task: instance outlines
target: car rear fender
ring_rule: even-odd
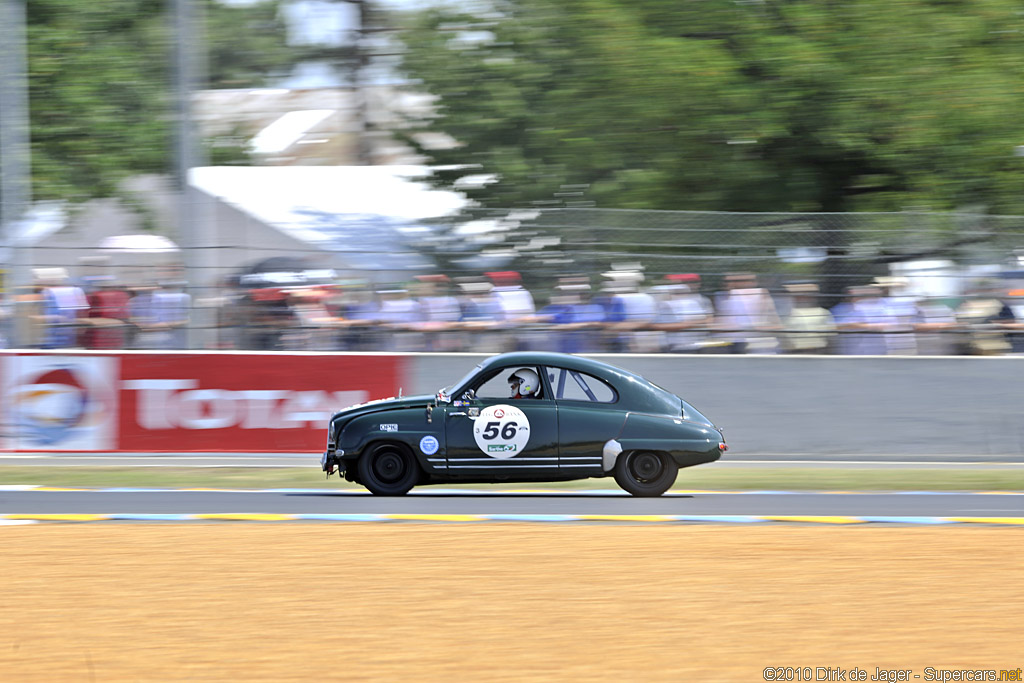
[[[682,467],[710,462],[720,457],[719,443],[723,441],[721,434],[713,428],[670,416],[629,413],[619,436],[605,444],[602,463],[605,471],[612,471],[621,452],[653,451],[668,453]]]

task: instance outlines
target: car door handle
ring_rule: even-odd
[[[465,412],[449,412],[448,415],[451,416],[466,416],[469,415]]]

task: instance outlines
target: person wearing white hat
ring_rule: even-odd
[[[884,337],[888,355],[916,355],[917,349],[915,330],[915,323],[918,313],[914,299],[900,292],[908,283],[907,278],[887,276],[875,278],[874,284],[881,289],[882,295],[879,304],[883,318],[884,329],[888,332]]]
[[[827,352],[832,339],[836,333],[836,324],[831,313],[818,304],[819,288],[815,283],[792,283],[784,286],[792,298],[792,305],[788,315],[784,318],[783,325],[786,331],[783,338],[785,350],[789,353],[804,354],[822,354]]]
[[[89,307],[85,294],[80,287],[68,284],[68,274],[65,268],[37,268],[34,273],[37,283],[41,287],[42,303],[42,314],[46,323],[46,327],[42,343],[43,349],[72,348],[78,345],[77,339],[78,331],[78,319],[84,316]]]

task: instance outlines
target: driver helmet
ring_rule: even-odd
[[[520,368],[511,374],[508,378],[511,390],[510,397],[520,396],[523,397],[534,395],[540,388],[540,380],[539,376],[534,370],[527,368]]]

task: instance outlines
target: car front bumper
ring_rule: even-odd
[[[344,462],[340,457],[344,455],[344,451],[339,449],[330,448],[322,454],[320,462],[322,470],[326,472],[336,470],[340,472],[345,472],[345,466]]]

